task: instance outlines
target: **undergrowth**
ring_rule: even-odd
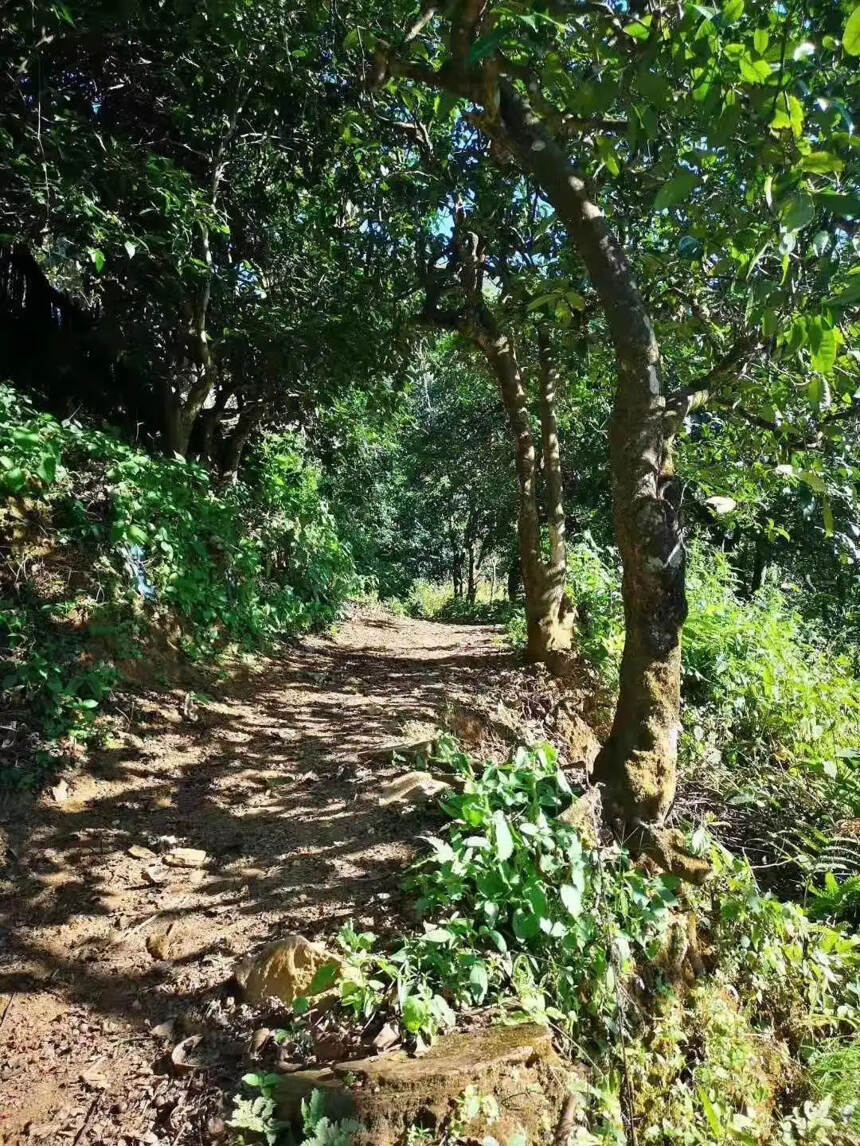
[[[633,859],[617,844],[603,845],[564,776],[552,748],[519,749],[508,762],[479,765],[445,739],[436,763],[453,774],[452,792],[443,802],[445,823],[409,876],[421,924],[386,943],[347,924],[339,934],[347,968],[325,965],[296,1009],[306,1022],[337,1022],[329,1009],[314,1010],[315,995],[336,988],[342,1015],[370,1032],[393,1020],[415,1050],[470,1016],[510,1024],[528,1020],[550,1024],[566,1057],[589,1068],[570,1144],[677,1143],[693,1146],[764,1143],[842,1146],[856,1140],[854,1097],[844,1071],[856,1071],[860,1002],[860,940],[829,920],[812,920],[799,906],[760,892],[750,867],[697,832],[692,846],[709,848],[715,876],[704,890],[687,887]],[[469,1142],[471,1138],[438,1134],[424,1141]]]
[[[760,842],[782,861],[794,860],[820,878],[821,856],[839,823],[860,816],[860,686],[851,657],[819,627],[802,617],[794,605],[795,588],[768,582],[751,600],[742,598],[725,554],[700,545],[691,551],[687,580],[689,615],[683,630],[683,733],[679,750],[681,772],[702,788],[719,793],[720,801],[752,813],[767,812],[767,823],[776,826],[779,835]],[[619,567],[615,551],[599,548],[588,535],[569,549],[568,588],[577,610],[576,650],[600,671],[608,689],[615,688],[624,640]],[[525,643],[524,623],[521,611],[508,622],[508,637],[516,646]],[[848,848],[847,864],[860,864],[860,851]],[[845,912],[856,909],[856,896]]]
[[[262,441],[241,483],[219,486],[203,468],[183,460],[154,457],[114,436],[40,413],[10,387],[0,387],[0,638],[3,667],[0,700],[14,722],[10,759],[0,770],[0,782],[35,786],[50,762],[92,736],[98,710],[118,682],[115,663],[159,643],[171,653],[201,659],[227,647],[260,648],[275,638],[330,623],[354,582],[350,551],[339,541],[332,518],[319,493],[317,472],[305,462],[296,439],[272,434]]]

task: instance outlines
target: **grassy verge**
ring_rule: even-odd
[[[253,457],[246,481],[221,487],[197,464],[149,455],[114,436],[41,414],[9,387],[0,387],[0,699],[12,722],[0,783],[35,787],[57,759],[71,754],[97,731],[98,711],[119,680],[116,664],[155,644],[187,658],[210,658],[225,647],[261,648],[274,639],[331,622],[355,582],[351,556],[338,538],[331,516],[320,496],[316,470],[306,464],[295,440],[280,435],[265,439]]]

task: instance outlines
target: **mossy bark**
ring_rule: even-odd
[[[623,564],[625,636],[617,706],[610,736],[595,763],[595,777],[604,789],[608,812],[629,824],[661,822],[675,798],[677,747],[680,725],[680,634],[686,615],[683,542],[673,487],[659,349],[650,319],[626,256],[580,176],[524,97],[503,81],[497,117],[482,124],[488,133],[501,138],[538,182],[557,211],[585,263],[606,315],[615,351],[618,375],[611,427],[610,455],[616,535]]]

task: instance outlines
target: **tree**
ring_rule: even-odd
[[[686,614],[683,535],[672,455],[672,438],[688,417],[767,340],[810,349],[814,360],[825,366],[839,351],[839,318],[854,296],[842,264],[829,269],[835,288],[828,308],[797,326],[797,299],[782,287],[762,289],[755,243],[762,227],[777,237],[787,279],[797,235],[819,214],[835,221],[838,247],[848,234],[840,219],[858,214],[857,200],[832,187],[847,175],[853,154],[839,120],[856,86],[856,73],[842,63],[844,17],[824,3],[789,15],[767,2],[745,7],[737,0],[713,11],[689,4],[640,12],[625,5],[573,7],[463,0],[444,14],[428,3],[419,17],[374,21],[373,58],[367,66],[375,84],[396,93],[403,82],[444,92],[463,106],[465,121],[491,141],[494,159],[512,160],[533,179],[567,230],[599,299],[615,351],[617,374],[610,449],[616,535],[623,562],[626,635],[615,721],[595,767],[611,811],[650,837],[674,801],[679,712],[680,634]],[[745,315],[751,327],[697,384],[667,395],[655,324],[619,234],[639,219],[616,211],[611,192],[604,211],[597,205],[598,184],[587,177],[636,182],[640,197],[650,192],[649,220],[701,199],[734,233],[727,269],[740,294],[759,291]],[[804,46],[808,24],[827,31],[821,44],[825,62],[812,63]],[[739,208],[718,191],[722,177],[746,188]],[[734,135],[741,121],[750,129]]]

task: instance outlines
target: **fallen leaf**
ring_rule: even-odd
[[[108,1081],[96,1063],[80,1074],[79,1081],[83,1083],[91,1089],[96,1090],[107,1090],[109,1085]]]
[[[192,1035],[178,1043],[174,1048],[171,1054],[171,1060],[177,1072],[183,1072],[201,1068],[203,1064],[200,1059],[194,1058],[193,1052],[199,1045],[203,1039],[203,1035]]]

